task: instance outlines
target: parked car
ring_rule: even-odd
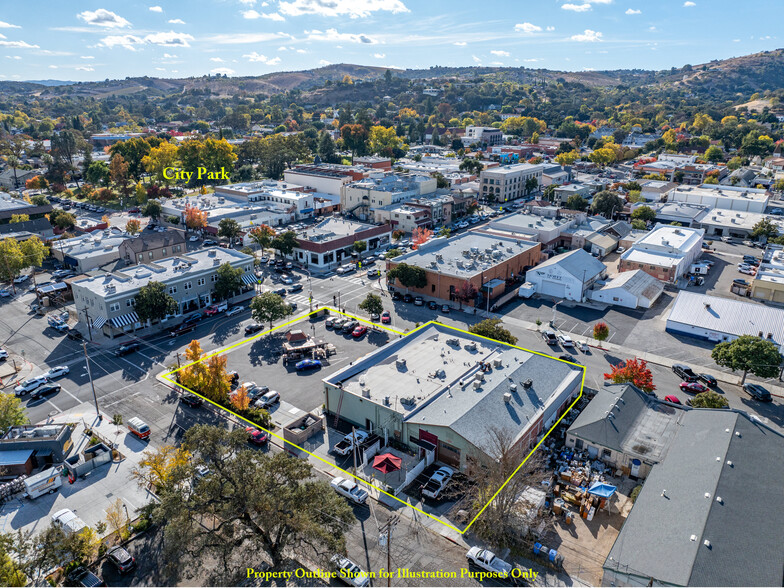
[[[389,311],[383,311],[381,314],[381,323],[384,324],[390,324],[391,322],[391,315]]]
[[[745,287],[749,287],[751,285],[744,279],[739,279],[739,278],[733,280],[733,285],[736,285]]]
[[[254,427],[246,427],[246,431],[249,435],[249,442],[255,445],[266,445],[269,440],[268,434]]]
[[[419,296],[416,296],[414,300],[414,305],[417,306],[422,306],[424,305],[424,301],[423,297]]]
[[[366,334],[368,330],[367,326],[361,325],[355,328],[352,332],[352,336],[355,338],[359,338]]]
[[[708,390],[706,386],[697,382],[683,382],[679,384],[680,390],[690,393],[696,394],[704,392]]]
[[[237,314],[241,313],[244,309],[244,307],[240,306],[233,306],[227,310],[226,315],[227,317],[236,315]]]
[[[337,569],[336,577],[348,585],[357,588],[362,588],[370,586],[370,575],[359,567],[356,563],[342,555],[336,555],[331,558],[331,563]]]
[[[133,342],[134,343],[127,343],[122,345],[115,350],[114,354],[117,358],[131,353],[139,351],[141,344]]]
[[[32,391],[31,397],[33,400],[47,396],[56,394],[60,392],[61,388],[60,384],[45,384]]]
[[[698,373],[698,379],[703,383],[709,387],[717,387],[717,382],[716,378],[708,374],[702,373]]]
[[[561,334],[559,334],[557,338],[559,343],[565,348],[574,348],[574,343],[570,336]]]
[[[190,242],[197,242],[199,241],[199,237],[196,235],[192,235],[189,239]]]
[[[204,318],[204,314],[197,311],[185,317],[183,324],[193,324]]]
[[[229,305],[225,302],[218,304],[213,304],[207,307],[203,313],[207,316],[214,316],[218,314],[227,310]]]
[[[188,393],[181,396],[181,402],[186,405],[192,408],[197,408],[203,404],[203,399],[197,395]]]
[[[15,284],[21,284],[25,282],[29,279],[30,279],[30,276],[26,274],[22,274],[14,279],[13,282]]]
[[[743,390],[753,398],[760,401],[767,402],[771,402],[772,398],[770,393],[767,389],[762,386],[758,384],[749,383],[745,383],[742,387]]]
[[[374,279],[380,277],[381,273],[379,269],[373,268],[374,269],[370,269],[367,273],[367,277],[370,279]]]
[[[273,293],[278,295],[282,297],[285,297],[287,293],[286,289],[284,288],[278,288],[280,289],[273,290]]]
[[[103,579],[83,566],[79,566],[68,573],[66,577],[66,584],[70,586],[76,586],[88,588],[107,586]]]
[[[133,569],[136,565],[135,558],[131,556],[129,552],[121,546],[115,546],[108,550],[106,554],[107,560],[113,564],[120,573],[126,573]]]
[[[330,483],[335,492],[347,498],[356,504],[363,504],[367,501],[368,495],[367,491],[359,487],[357,483],[352,479],[340,477],[335,477]]]
[[[6,298],[7,297],[11,297],[12,295],[12,291],[8,288],[2,288],[4,289],[0,289],[0,297]]]
[[[247,335],[251,335],[264,329],[264,325],[258,324],[259,323],[255,323],[253,324],[247,325],[244,329],[244,333],[247,337]]]
[[[686,382],[696,382],[698,378],[697,376],[690,367],[683,364],[673,364],[672,369],[673,373],[682,378]]]
[[[425,497],[433,499],[437,499],[450,482],[454,474],[454,469],[444,466],[438,469],[430,478],[423,488],[421,494]]]
[[[441,312],[445,314],[446,314],[450,313],[451,307],[447,304],[443,304],[441,307]]]
[[[392,301],[399,301],[403,299],[402,295],[398,292],[396,291],[392,293]]]
[[[253,403],[255,407],[267,410],[276,404],[280,402],[280,394],[276,391],[269,391]]]
[[[752,275],[752,276],[756,274],[756,270],[755,269],[748,266],[746,266],[746,267],[738,269],[739,273],[741,273],[747,275]]]
[[[467,552],[466,557],[469,565],[474,565],[480,568],[497,575],[497,577],[505,578],[511,573],[512,567],[511,565],[497,557],[493,552],[482,549],[478,546],[474,546]]]
[[[664,396],[664,400],[671,403],[680,405],[681,403],[679,399],[675,396],[671,395]]]
[[[0,361],[6,360],[7,359],[9,355],[7,351],[3,349],[0,348]]]
[[[151,434],[151,430],[147,424],[138,417],[134,417],[128,420],[128,427],[131,433],[140,439],[145,440],[149,438]]]
[[[430,310],[436,310],[438,309],[438,305],[434,300],[433,302],[432,300],[428,302],[427,305]]]
[[[68,366],[56,366],[51,368],[41,376],[49,380],[58,378],[68,374],[70,370]]]
[[[320,360],[310,359],[305,359],[296,363],[295,367],[297,371],[301,371],[313,369],[318,369],[322,367],[322,363]]]
[[[542,331],[542,336],[545,341],[548,345],[555,345],[559,342],[554,331],[548,330]]]
[[[406,303],[410,303],[414,301],[414,300],[413,296],[409,293],[406,293],[403,297],[403,301]]]

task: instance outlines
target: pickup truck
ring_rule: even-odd
[[[357,504],[365,504],[368,497],[368,492],[360,487],[352,480],[341,477],[335,477],[330,483],[335,492],[347,498],[351,501]]]
[[[445,466],[438,469],[431,477],[422,490],[422,496],[433,499],[437,499],[443,490],[444,490],[451,480],[455,472],[450,468]]]
[[[496,574],[501,578],[507,578],[512,570],[512,566],[506,562],[497,557],[493,552],[474,546],[467,552],[466,557],[469,564],[472,564],[486,571]]]
[[[337,443],[333,449],[335,453],[342,456],[349,455],[354,449],[354,441],[356,440],[357,446],[361,445],[369,436],[367,432],[360,430],[358,430],[353,433],[348,434],[338,443]]]

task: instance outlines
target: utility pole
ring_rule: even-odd
[[[392,532],[399,521],[399,515],[390,515],[387,521],[380,529],[380,542],[386,542],[387,554],[387,586],[391,588],[391,579],[392,575],[391,570],[391,542]]]
[[[357,443],[356,432],[355,427],[352,426],[352,442],[353,464],[353,474],[356,478],[357,462],[357,453],[356,455]]]
[[[100,423],[101,416],[98,404],[97,397],[92,376],[91,371],[88,355],[86,349],[86,343],[83,341],[82,343],[89,377],[93,395],[97,415]]]
[[[178,351],[176,354],[178,366],[179,369],[181,367],[180,358],[180,354]]]

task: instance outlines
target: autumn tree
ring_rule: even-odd
[[[369,139],[369,149],[371,153],[378,154],[388,157],[401,157],[407,149],[407,147],[402,140],[397,135],[394,127],[374,126],[370,128]]]
[[[265,224],[259,226],[252,229],[248,234],[248,235],[260,248],[262,252],[268,247],[269,247],[275,235],[275,230]]]
[[[206,227],[207,223],[208,215],[207,211],[202,211],[197,207],[187,204],[186,205],[184,211],[184,218],[186,227],[191,230],[200,230]]]
[[[250,405],[251,400],[248,394],[247,386],[243,385],[230,394],[230,405],[238,412],[246,411]]]
[[[30,221],[30,219],[29,215],[25,214],[13,214],[9,220],[9,224],[13,224]]]
[[[139,486],[145,489],[154,488],[160,494],[172,490],[174,481],[178,478],[176,470],[188,463],[189,455],[188,450],[170,445],[165,445],[157,449],[145,452],[144,457],[139,461],[138,465],[131,470],[131,477],[136,480]]]
[[[362,124],[346,124],[341,129],[341,137],[345,145],[352,153],[352,157],[358,155],[364,155],[366,151],[366,147],[369,136],[368,130]]]
[[[159,145],[151,149],[148,155],[144,156],[141,162],[147,172],[153,175],[158,182],[167,186],[171,184],[173,180],[171,173],[163,173],[168,168],[173,168],[176,163],[178,155],[178,149],[176,145],[168,142],[163,142]]]
[[[20,243],[15,238],[6,238],[0,241],[0,278],[4,281],[12,281],[23,269],[33,266],[40,266],[45,258],[49,253],[49,249],[37,236],[33,236],[28,239]]]
[[[109,530],[118,535],[120,540],[126,540],[130,535],[130,531],[129,527],[130,521],[128,517],[126,508],[121,498],[117,498],[106,510],[106,523]]]
[[[622,363],[612,366],[611,373],[604,373],[604,379],[609,380],[616,384],[625,383],[629,383],[633,384],[638,388],[647,393],[652,393],[657,387],[653,384],[651,371],[647,366],[647,362],[641,359],[633,358],[635,359],[629,359]]]
[[[593,334],[593,338],[600,342],[604,341],[608,338],[609,334],[609,329],[608,325],[604,322],[600,321],[594,325]]]
[[[418,227],[413,230],[411,242],[412,244],[412,249],[417,249],[421,245],[428,241],[432,237],[433,231],[425,227]]]
[[[616,153],[614,150],[607,147],[603,147],[595,150],[589,155],[589,160],[601,166],[605,166],[611,164],[616,161]]]
[[[141,230],[141,224],[139,220],[135,219],[129,219],[125,226],[125,232],[131,235],[137,235]]]
[[[225,404],[229,393],[231,389],[231,377],[227,370],[227,356],[222,354],[213,354],[201,363],[204,364],[202,388],[201,389],[202,394],[209,399],[219,404]]]
[[[470,303],[475,300],[478,293],[477,289],[471,281],[466,279],[456,291],[455,296],[459,302],[461,310],[463,303]]]
[[[110,177],[112,182],[120,193],[125,197],[130,195],[133,185],[129,171],[129,165],[118,152],[112,157],[109,168]]]
[[[575,150],[569,152],[561,153],[555,156],[555,161],[563,167],[570,166],[579,158],[579,153]]]

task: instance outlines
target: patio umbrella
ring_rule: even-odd
[[[373,468],[385,474],[384,481],[386,486],[387,476],[388,473],[401,470],[402,464],[402,459],[390,453],[384,453],[386,454],[381,454],[374,457]]]

